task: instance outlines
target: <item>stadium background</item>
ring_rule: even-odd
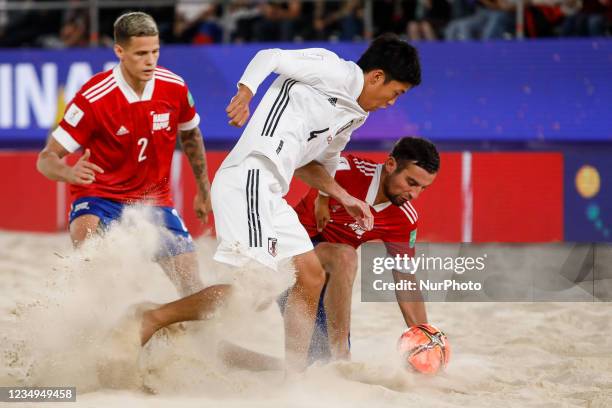
[[[396,138],[409,135],[425,136],[435,142],[442,152],[442,168],[437,183],[415,203],[420,215],[419,240],[433,242],[612,242],[612,165],[610,161],[612,150],[612,41],[605,39],[549,39],[519,41],[455,42],[423,42],[416,44],[422,57],[423,84],[406,95],[393,108],[373,113],[364,127],[357,131],[347,149],[374,159],[383,159]],[[0,205],[0,229],[47,232],[66,231],[70,201],[67,186],[47,180],[35,170],[36,155],[69,100],[90,75],[113,65],[116,59],[110,48],[80,48],[59,50],[0,49],[0,169],[4,193]],[[344,43],[253,43],[249,44],[163,45],[159,64],[185,77],[196,102],[207,149],[210,177],[241,133],[227,124],[224,108],[235,91],[235,84],[251,57],[260,49],[269,47],[290,48],[325,46],[347,59],[356,60],[368,44],[364,41]],[[195,190],[187,160],[178,152],[173,162],[172,181],[175,204],[196,236],[212,228],[198,224],[190,204]],[[304,185],[296,181],[287,199],[293,204],[307,191]]]

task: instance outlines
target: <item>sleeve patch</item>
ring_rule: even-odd
[[[417,235],[417,229],[413,229],[410,233],[409,246],[410,248],[414,248],[415,246]]]
[[[84,116],[84,112],[75,104],[77,103],[73,103],[66,112],[64,116],[64,120],[73,127],[76,127],[83,117]]]
[[[195,102],[194,101],[193,97],[190,91],[189,90],[187,96],[188,102],[190,107],[194,107]]]

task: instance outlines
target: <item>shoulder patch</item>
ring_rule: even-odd
[[[73,127],[76,127],[84,115],[84,112],[75,104],[77,103],[72,103],[66,112],[64,116],[64,120]]]

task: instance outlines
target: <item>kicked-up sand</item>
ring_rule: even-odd
[[[396,303],[361,303],[359,278],[355,284],[352,314],[352,361],[311,366],[304,374],[286,376],[280,371],[251,372],[227,367],[216,358],[217,341],[223,338],[252,349],[279,357],[283,356],[283,334],[281,317],[275,305],[257,313],[250,301],[230,307],[208,322],[194,322],[158,332],[143,349],[138,344],[138,326],[134,305],[148,301],[159,303],[177,299],[176,291],[159,266],[151,261],[157,241],[153,228],[137,218],[116,228],[102,240],[94,240],[79,252],[72,251],[67,234],[46,235],[0,232],[0,386],[77,386],[77,403],[54,403],[50,406],[125,407],[351,407],[612,407],[612,303],[428,303],[429,321],[445,331],[453,348],[449,368],[440,375],[429,377],[405,371],[395,351],[395,343],[405,327]],[[226,268],[212,261],[215,240],[204,237],[197,241],[201,275],[205,283],[230,282],[236,278]],[[271,287],[257,284],[259,275],[242,280],[256,297]],[[41,406],[46,404],[9,404],[0,402],[0,406]],[[291,275],[288,268],[279,274],[279,282]]]

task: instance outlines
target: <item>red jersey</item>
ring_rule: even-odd
[[[399,207],[388,202],[372,205],[377,195],[383,165],[351,155],[341,156],[335,177],[336,182],[353,196],[370,204],[370,208],[374,217],[374,225],[372,231],[366,231],[360,227],[353,217],[349,215],[342,205],[332,198],[329,199],[330,221],[320,234],[317,230],[314,209],[314,203],[318,193],[317,189],[311,189],[307,195],[296,205],[295,209],[301,222],[306,229],[310,237],[319,235],[328,242],[348,244],[355,248],[368,241],[379,240],[384,242],[388,251],[392,256],[405,254],[412,257],[415,251],[414,246],[416,238],[418,214],[412,205],[408,201]]]
[[[194,129],[199,123],[199,117],[195,110],[193,100],[183,79],[170,71],[160,67],[156,67],[153,79],[147,82],[143,93],[140,98],[128,84],[123,76],[119,64],[114,69],[94,75],[80,90],[67,107],[64,117],[52,135],[69,153],[81,148],[89,148],[91,152],[90,161],[104,169],[104,174],[96,174],[96,181],[89,185],[72,185],[70,189],[73,199],[89,196],[107,198],[126,203],[140,201],[157,206],[172,206],[169,182],[171,163],[178,131]]]

